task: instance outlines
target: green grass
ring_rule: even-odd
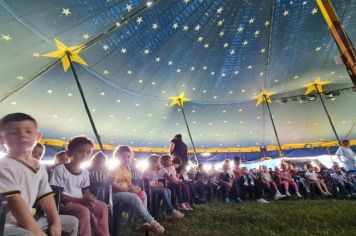
[[[215,235],[213,236],[244,235],[254,236],[261,235],[296,235],[300,236],[304,235],[308,236],[313,235],[356,235],[356,201],[346,200],[290,200],[286,201],[273,202],[267,205],[260,205],[255,202],[249,202],[242,205],[238,205],[233,202],[227,205],[216,201],[203,205],[196,206],[194,212],[187,214],[183,220],[176,222],[169,222],[159,218],[160,223],[166,228],[166,235],[179,236],[192,236]]]

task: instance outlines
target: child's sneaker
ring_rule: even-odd
[[[274,200],[279,200],[286,197],[286,195],[283,195],[279,193],[277,193],[276,195],[275,193]]]
[[[183,211],[189,211],[189,209],[184,205],[186,204],[181,203],[183,204],[179,204],[177,208],[178,210]]]
[[[296,192],[296,195],[300,198],[302,198],[302,195],[298,192]]]
[[[259,198],[261,199],[257,199],[257,203],[263,204],[267,204],[270,202],[266,200],[263,198]]]
[[[244,203],[242,199],[239,197],[236,198],[236,203],[240,204]]]
[[[164,227],[157,222],[158,221],[152,220],[154,221],[151,221],[149,225],[150,225],[150,230],[153,234],[158,235],[163,235],[164,233]]]
[[[290,197],[291,195],[288,190],[287,192],[286,190],[286,196]]]
[[[189,211],[193,211],[193,209],[190,205],[189,203],[183,203],[185,206]]]
[[[182,219],[185,215],[179,211],[175,210],[173,210],[172,214],[168,215],[166,215],[166,219],[169,220],[177,220]]]
[[[230,202],[229,198],[227,197],[228,198],[224,198],[224,203],[227,204]]]

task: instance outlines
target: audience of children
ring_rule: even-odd
[[[172,204],[171,197],[171,191],[167,188],[164,186],[162,182],[159,182],[159,178],[158,173],[161,168],[160,159],[161,158],[157,155],[150,155],[148,158],[148,169],[144,171],[143,175],[142,173],[143,178],[147,179],[149,184],[151,188],[151,192],[152,196],[158,195],[162,198],[165,209],[165,215],[167,219],[170,219],[175,220],[180,219],[184,217],[184,214],[183,214],[177,210],[175,210]]]
[[[143,222],[139,227],[139,230],[146,231],[150,231],[158,235],[162,235],[164,232],[164,227],[159,224],[150,214],[147,209],[147,197],[143,190],[138,186],[132,184],[132,174],[129,168],[132,159],[134,154],[132,150],[129,146],[118,146],[115,150],[113,154],[113,158],[117,158],[120,164],[108,174],[109,181],[111,182],[113,191],[114,192],[113,197],[114,209],[116,204],[120,204],[134,210]]]
[[[93,151],[94,145],[92,141],[86,137],[82,136],[78,136],[69,140],[66,146],[66,154],[70,159],[69,163],[57,165],[51,175],[50,184],[56,186],[63,188],[61,199],[62,205],[60,209],[61,213],[75,216],[79,221],[79,235],[82,236],[92,235],[92,233],[99,236],[109,236],[108,213],[108,209],[106,204],[96,199],[96,197],[90,193],[89,189],[90,185],[89,170],[80,168],[84,162],[88,161]]]
[[[55,165],[49,181],[44,167],[37,162],[44,156],[45,146],[38,142],[41,136],[38,132],[36,120],[27,114],[19,113],[12,113],[0,119],[0,144],[4,144],[8,151],[7,156],[0,161],[0,191],[8,199],[9,211],[6,217],[5,235],[20,235],[24,234],[45,235],[58,235],[62,232],[67,235],[109,235],[108,210],[106,203],[97,200],[89,191],[90,183],[108,181],[112,184],[114,205],[119,204],[134,210],[142,221],[140,229],[159,235],[164,234],[164,229],[150,214],[147,209],[147,196],[144,190],[132,183],[133,174],[130,168],[134,153],[129,146],[118,146],[112,156],[118,159],[119,165],[107,174],[107,156],[102,152],[97,152],[90,159],[90,168],[83,168],[84,162],[88,161],[94,146],[91,140],[83,136],[72,138],[65,147],[65,151],[58,152],[54,157]],[[206,174],[202,164],[198,164],[193,180],[189,179],[186,168],[181,168],[182,162],[178,157],[173,158],[169,155],[152,155],[147,158],[149,168],[139,175],[148,180],[152,196],[159,195],[163,201],[165,218],[171,220],[177,220],[183,218],[184,214],[177,210],[187,211],[193,210],[190,204],[197,203],[196,199],[205,200],[213,197],[212,183],[216,183],[223,197],[225,203],[229,203],[232,196],[236,203],[243,203],[246,192],[252,191],[259,203],[270,203],[262,197],[262,189],[272,194],[275,201],[290,195],[290,187],[297,196],[301,197],[297,183],[300,177],[298,167],[292,162],[285,162],[281,164],[281,168],[275,167],[274,171],[262,165],[259,170],[255,169],[249,170],[241,165],[241,160],[238,156],[233,159],[233,169],[231,174],[232,163],[228,160],[224,161],[220,174],[213,165]],[[337,166],[333,167],[334,172],[331,176],[338,188],[339,192],[349,196],[356,195],[356,184],[353,178]],[[305,180],[315,186],[323,196],[332,196],[320,171],[311,164],[306,164]],[[59,212],[66,215],[59,215],[57,210],[49,183],[54,186],[63,187]],[[36,221],[31,212],[31,208],[36,200],[46,215]],[[337,154],[341,157],[354,154],[349,151],[349,143],[346,139]],[[176,200],[171,193],[175,193],[178,203],[178,210],[174,209]],[[284,187],[286,195],[281,194],[279,187]],[[167,187],[162,183],[160,179],[167,181]],[[347,170],[353,169],[349,165]]]

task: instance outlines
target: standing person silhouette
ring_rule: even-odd
[[[188,164],[188,150],[187,145],[183,142],[181,133],[174,136],[174,137],[171,141],[169,149],[169,153],[174,159],[174,157],[178,157],[182,160],[182,164],[181,166],[177,168],[177,173],[180,173],[180,170],[186,168],[186,167]]]

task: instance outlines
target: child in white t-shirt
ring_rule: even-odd
[[[90,183],[89,170],[80,168],[82,164],[90,158],[94,145],[92,141],[86,137],[82,136],[78,136],[71,139],[66,146],[66,154],[70,159],[70,163],[58,165],[53,171],[50,182],[52,185],[62,187],[63,191],[61,199],[64,206],[60,208],[61,213],[76,216],[79,221],[79,235],[82,236],[93,235],[102,236],[109,236],[108,213],[108,209],[106,204],[98,200],[89,192]],[[92,234],[92,227],[96,232]]]
[[[306,179],[311,183],[317,187],[322,195],[328,196],[332,196],[332,195],[329,191],[323,179],[319,179],[317,173],[316,173],[312,164],[306,164],[307,170],[305,174]]]
[[[4,158],[0,160],[0,191],[7,199],[9,211],[6,216],[5,224],[4,235],[31,235],[42,236],[47,234],[58,236],[63,232],[67,235],[76,236],[78,231],[78,221],[75,217],[69,216],[59,216],[53,196],[53,193],[48,182],[48,177],[45,167],[39,164],[39,162],[31,157],[32,150],[42,135],[38,131],[36,119],[24,113],[13,113],[5,116],[0,121],[0,145],[4,145],[7,149],[8,153]],[[32,207],[36,201],[38,202],[46,216],[41,218],[36,221],[32,213]]]

